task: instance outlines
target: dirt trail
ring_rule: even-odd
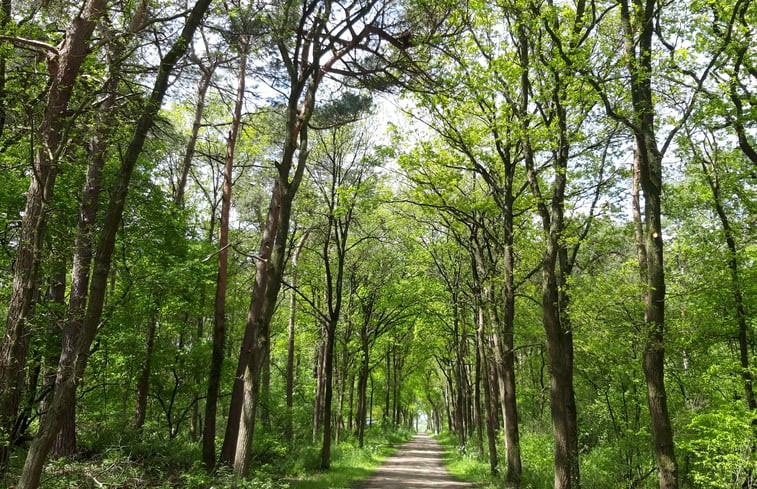
[[[418,434],[385,462],[371,478],[358,485],[357,489],[445,489],[470,488],[474,485],[455,480],[447,471],[442,462],[443,450],[437,441],[426,435]]]

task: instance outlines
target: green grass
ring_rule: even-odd
[[[442,445],[444,449],[444,456],[443,460],[445,466],[452,476],[460,480],[476,484],[476,488],[487,489],[494,489],[500,486],[498,477],[491,474],[488,462],[478,458],[475,447],[469,443],[462,452],[457,445],[457,438],[449,432],[446,432],[435,437]]]
[[[297,477],[292,479],[287,479],[290,489],[347,489],[354,486],[357,482],[366,479],[390,456],[395,453],[401,444],[409,440],[411,436],[409,432],[390,432],[384,433],[376,429],[367,433],[364,448],[357,448],[357,441],[351,439],[339,444],[332,452],[332,462],[329,471],[306,470]]]

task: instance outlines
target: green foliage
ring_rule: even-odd
[[[681,449],[690,459],[691,466],[687,474],[689,479],[699,487],[708,489],[723,488],[740,488],[748,475],[757,471],[757,456],[754,451],[755,441],[753,420],[756,413],[748,413],[743,402],[728,402],[706,409],[694,415],[686,428],[684,439],[680,445]]]

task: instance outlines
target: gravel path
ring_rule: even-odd
[[[371,478],[356,487],[360,489],[445,489],[470,488],[474,485],[455,480],[447,471],[442,463],[443,449],[435,439],[423,434],[418,434],[411,441],[404,445],[391,457],[385,462]]]

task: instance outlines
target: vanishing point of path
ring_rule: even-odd
[[[455,480],[447,471],[443,464],[443,449],[437,441],[424,434],[418,434],[411,441],[404,445],[377,470],[372,477],[357,486],[360,489],[447,489],[470,488],[474,485]]]

